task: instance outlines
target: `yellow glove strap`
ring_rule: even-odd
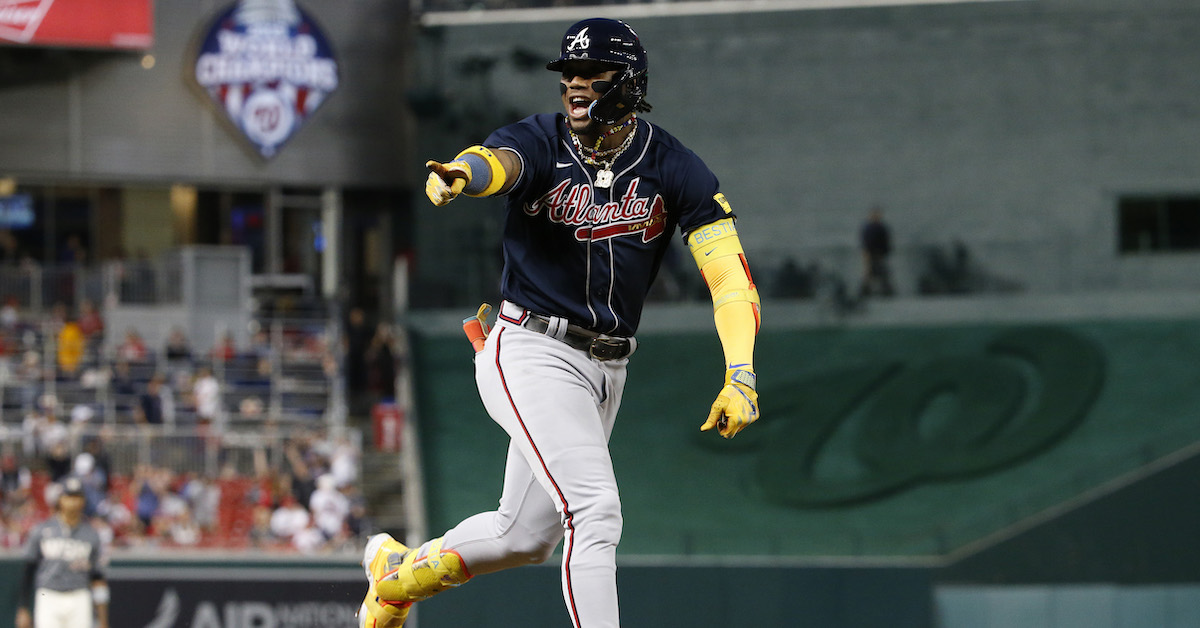
[[[455,157],[455,161],[460,161],[467,164],[470,181],[462,192],[473,197],[483,197],[492,195],[501,189],[506,181],[506,173],[497,156],[489,149],[480,145],[475,145],[465,149]]]

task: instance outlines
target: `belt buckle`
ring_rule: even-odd
[[[616,339],[601,337],[597,337],[592,339],[589,345],[588,353],[592,357],[602,361],[617,359],[624,357],[628,354],[629,341],[626,339]]]

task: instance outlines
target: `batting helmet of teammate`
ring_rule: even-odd
[[[645,101],[648,82],[648,65],[647,54],[636,33],[626,22],[604,18],[592,18],[577,22],[568,28],[562,40],[560,57],[547,63],[547,70],[562,71],[565,63],[574,60],[591,60],[613,65],[620,72],[613,82],[595,81],[592,88],[603,95],[589,107],[589,117],[602,124],[615,124],[632,112],[649,112],[652,106]],[[559,84],[564,91],[566,86]]]

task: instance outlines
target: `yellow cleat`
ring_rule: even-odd
[[[368,590],[358,614],[359,628],[400,628],[407,618],[412,602],[391,602],[379,599],[376,589],[376,583],[384,578],[394,577],[410,550],[385,532],[371,537],[366,546],[362,563],[369,583]]]
[[[426,599],[445,590],[459,586],[470,579],[471,575],[457,552],[450,550],[443,551],[443,538],[437,538],[400,556],[399,568],[389,566],[382,577],[378,577],[375,582],[380,599],[395,604],[405,602],[409,603]]]

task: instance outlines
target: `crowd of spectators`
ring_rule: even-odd
[[[50,471],[11,452],[0,455],[0,547],[19,549],[31,527],[48,515],[61,481],[70,475],[80,478],[85,488],[86,514],[96,527],[105,531],[114,548],[219,548],[318,553],[353,549],[371,528],[358,484],[358,449],[344,439],[329,438],[314,430],[302,430],[283,440],[283,463],[272,465],[266,447],[253,450],[255,472],[243,476],[233,465],[225,465],[215,477],[192,470],[179,470],[167,464],[135,464],[129,473],[120,473],[107,453],[103,436],[88,439],[82,451],[67,458],[67,468]]]
[[[3,379],[0,430],[0,547],[19,547],[31,526],[48,515],[58,484],[70,474],[81,478],[87,490],[87,513],[117,547],[225,547],[313,553],[350,548],[369,527],[357,481],[359,448],[344,437],[332,435],[320,418],[292,424],[266,410],[265,396],[278,352],[263,329],[256,332],[244,348],[230,335],[222,336],[210,351],[196,350],[181,327],[172,330],[161,347],[150,347],[137,329],[121,330],[121,340],[104,351],[105,322],[93,303],[82,302],[75,313],[60,304],[38,322],[24,321],[17,303],[10,299],[0,308],[0,375]],[[336,375],[336,365],[320,338],[290,337],[288,346],[313,358],[325,375]],[[227,369],[220,378],[215,371],[235,362],[245,367],[235,376]],[[231,403],[227,392],[239,386],[250,392]],[[91,391],[85,400],[69,400],[68,391]],[[239,433],[231,429],[233,420],[253,428]],[[149,442],[150,457],[132,454]],[[97,403],[96,390],[103,390],[108,403]]]

